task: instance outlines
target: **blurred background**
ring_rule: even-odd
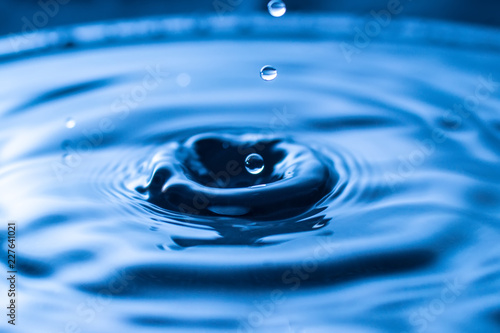
[[[32,30],[29,25],[34,23],[37,28],[51,27],[79,23],[105,20],[124,19],[133,17],[144,16],[178,14],[218,14],[223,15],[266,12],[267,0],[200,0],[196,1],[162,0],[108,0],[104,1],[94,0],[0,0],[0,34],[18,33]],[[433,1],[401,0],[404,10],[397,18],[414,17],[455,21],[490,26],[500,26],[500,0],[437,0]],[[362,1],[342,0],[319,0],[315,1],[293,0],[286,0],[288,12],[322,12],[358,15],[362,16],[369,15],[370,11],[386,9],[390,2],[400,0],[366,0]]]

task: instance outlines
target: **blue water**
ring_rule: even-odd
[[[500,330],[500,188],[500,38],[497,31],[436,22],[396,21],[348,57],[341,46],[354,45],[352,28],[363,24],[362,19],[327,16],[286,16],[277,21],[271,17],[160,18],[73,27],[37,33],[12,52],[10,39],[0,40],[0,76],[3,81],[0,102],[0,153],[1,217],[18,222],[18,322],[15,328],[3,326],[7,332],[495,332]],[[260,154],[265,168],[252,175],[244,166],[249,154]],[[270,64],[279,71],[276,79],[266,82],[260,78],[260,68]],[[0,244],[6,248],[4,232]]]

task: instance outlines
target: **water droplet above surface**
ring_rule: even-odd
[[[251,174],[257,174],[261,173],[264,168],[264,162],[263,157],[258,154],[254,153],[249,155],[248,155],[246,159],[245,160],[245,167],[247,171]]]
[[[274,67],[266,65],[267,66],[262,67],[260,73],[261,78],[266,81],[270,81],[275,79],[277,76],[277,71]]]
[[[72,118],[68,118],[66,121],[66,122],[65,126],[69,129],[74,128],[76,125],[76,121]]]
[[[268,4],[268,10],[270,14],[274,17],[280,17],[284,15],[286,11],[286,6],[284,2],[280,0],[271,0]]]

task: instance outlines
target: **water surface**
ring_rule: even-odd
[[[19,289],[18,332],[63,332],[75,329],[85,332],[334,332],[496,332],[500,327],[499,277],[500,169],[500,40],[496,31],[441,23],[395,22],[348,58],[341,43],[353,45],[353,27],[364,23],[357,18],[287,15],[277,21],[269,17],[162,18],[75,27],[39,33],[13,53],[8,39],[0,40],[0,71],[3,82],[0,103],[0,182],[3,193],[0,208],[3,217],[18,221]],[[264,167],[257,175],[246,171],[245,159],[254,152],[263,157]],[[259,70],[269,63],[280,73],[272,82],[261,80]]]

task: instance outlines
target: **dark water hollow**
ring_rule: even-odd
[[[1,332],[399,332],[499,332],[500,237],[500,34],[495,30],[447,23],[395,20],[364,47],[354,45],[352,31],[366,22],[361,19],[341,16],[295,15],[288,13],[277,20],[267,15],[252,16],[152,18],[123,22],[99,23],[40,32],[26,39],[15,52],[8,37],[0,39],[0,76],[4,82],[0,94],[0,213],[5,221],[16,221],[18,322],[14,328],[3,318]],[[275,80],[264,81],[259,73],[266,64],[278,70]],[[0,243],[5,251],[9,245],[6,232],[1,232]]]
[[[279,139],[257,138],[246,140],[232,136],[213,133],[192,138],[177,149],[174,156],[179,165],[174,165],[168,160],[162,165],[155,166],[154,172],[147,186],[137,191],[149,193],[148,201],[160,207],[193,215],[201,214],[211,216],[241,216],[251,220],[266,219],[281,220],[305,211],[330,193],[338,178],[333,167],[322,161],[318,154],[305,147]],[[262,160],[262,165],[247,164],[246,160],[253,155]],[[182,173],[175,172],[180,169]]]

